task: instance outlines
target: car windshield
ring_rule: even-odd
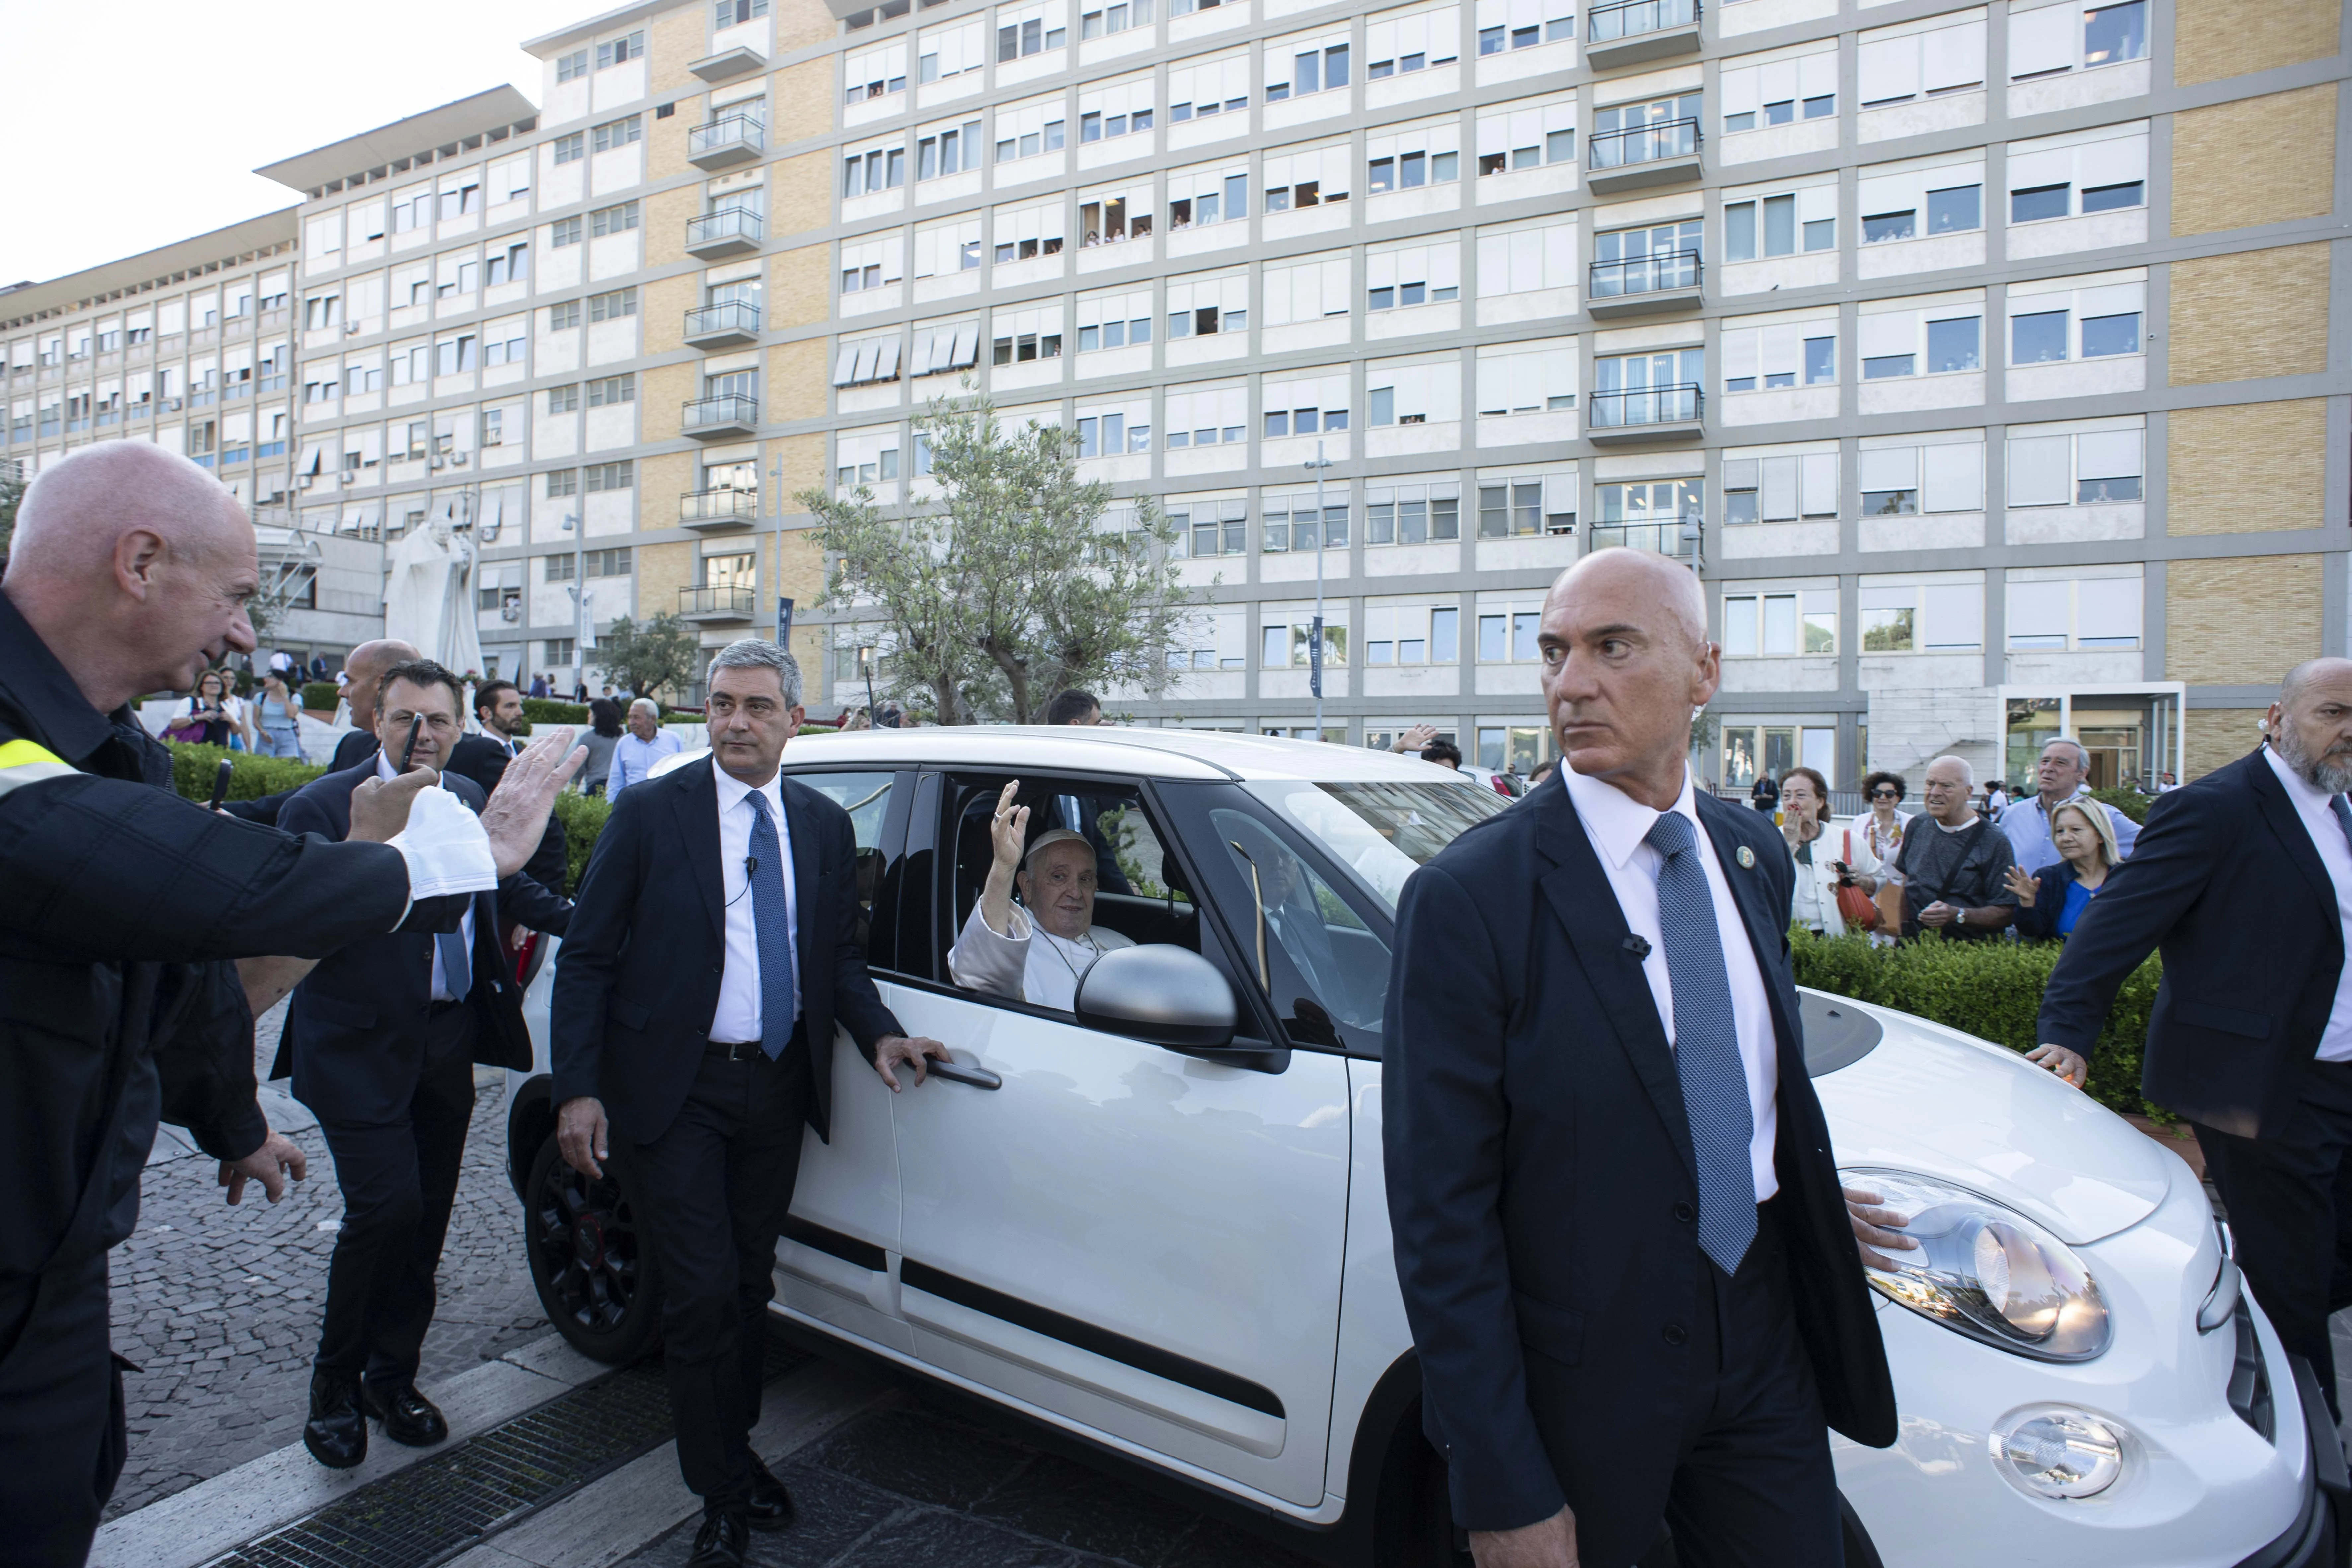
[[[1309,783],[1267,782],[1246,786],[1317,842],[1336,862],[1349,868],[1392,916],[1406,879],[1465,829],[1509,808],[1513,802],[1473,783]]]

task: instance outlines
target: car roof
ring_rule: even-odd
[[[1113,773],[1172,780],[1295,780],[1317,782],[1448,783],[1477,787],[1475,779],[1433,763],[1370,748],[1212,731],[1117,727],[983,725],[802,733],[786,747],[786,767],[927,763],[986,768],[1036,767]]]

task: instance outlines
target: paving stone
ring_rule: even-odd
[[[919,1563],[929,1568],[1076,1568],[1081,1561],[1061,1547],[997,1527],[966,1514],[940,1510],[927,1510],[893,1518],[839,1559],[840,1568],[903,1568]]]
[[[1199,1517],[1193,1510],[1084,1467],[1050,1456],[1041,1456],[978,1503],[972,1511],[1007,1527],[1081,1551],[1153,1568],[1169,1558],[1194,1528]]]
[[[919,1502],[961,1510],[983,1499],[1035,1457],[1029,1450],[919,1406],[882,1410],[856,1421],[825,1441],[804,1461]]]

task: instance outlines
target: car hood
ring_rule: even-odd
[[[1835,997],[1837,1008],[1858,1010],[1878,1022],[1885,1032],[1878,1045],[1858,1058],[1814,1079],[1840,1168],[1892,1168],[1949,1181],[2014,1207],[2071,1245],[2087,1244],[2127,1228],[2152,1214],[2187,1166],[2122,1118],[2008,1049],[1902,1013]]]

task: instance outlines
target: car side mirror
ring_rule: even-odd
[[[1075,998],[1075,1018],[1080,1026],[1177,1049],[1213,1049],[1230,1046],[1237,1029],[1238,1012],[1230,984],[1215,966],[1191,950],[1165,943],[1117,949],[1097,959],[1082,978]]]

